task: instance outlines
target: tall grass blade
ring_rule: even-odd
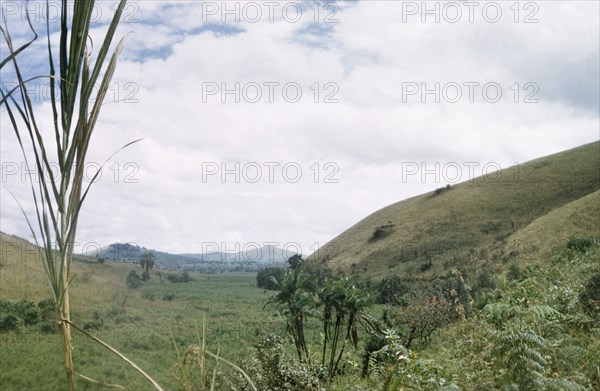
[[[162,387],[152,378],[136,364],[121,353],[117,350],[96,337],[90,334],[83,329],[66,319],[62,319],[62,320],[89,338],[93,340],[110,351],[116,355],[135,369],[151,383],[157,391],[164,391]]]
[[[2,96],[0,104],[5,106],[27,167],[31,166],[25,144],[32,149],[31,161],[38,173],[38,181],[36,185],[30,176],[30,184],[37,220],[37,228],[26,215],[26,220],[38,247],[41,241],[40,253],[59,316],[65,371],[67,378],[67,390],[75,389],[71,327],[78,329],[141,371],[137,366],[113,348],[93,337],[71,323],[70,316],[69,286],[73,279],[70,270],[72,261],[79,214],[91,186],[99,175],[98,170],[91,183],[84,188],[83,183],[85,160],[93,132],[100,114],[100,110],[116,68],[116,64],[124,45],[125,38],[118,43],[107,63],[106,59],[127,0],[120,0],[94,64],[90,64],[90,53],[88,49],[88,39],[95,2],[91,0],[72,3],[66,0],[61,0],[61,9],[58,78],[55,66],[50,31],[50,18],[46,18],[47,48],[49,75],[24,79],[18,58],[38,37],[27,14],[27,21],[34,38],[15,49],[5,20],[0,28],[8,49],[8,55],[0,61],[0,69],[9,64],[13,65],[17,86],[7,93],[0,91]],[[35,108],[25,84],[38,77],[49,77],[54,136],[54,146],[44,138],[37,121]],[[59,173],[55,176],[49,161],[48,147],[55,149],[59,165]],[[88,108],[94,86],[104,69],[104,74],[91,111]],[[157,384],[144,373],[156,388]],[[138,141],[134,140],[119,150]],[[100,169],[113,157],[113,153]],[[60,91],[56,87],[60,81]]]

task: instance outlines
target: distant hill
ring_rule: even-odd
[[[92,257],[102,258],[112,261],[130,263],[139,263],[140,256],[148,251],[153,252],[156,258],[156,267],[167,269],[196,271],[200,272],[221,271],[255,271],[263,267],[271,265],[283,265],[295,252],[285,250],[274,246],[252,247],[244,251],[236,252],[220,252],[175,254],[149,249],[128,243],[114,243],[101,249],[95,254],[91,254]]]
[[[130,264],[138,264],[141,255],[149,251],[155,254],[156,260],[155,267],[160,269],[183,270],[205,273],[228,272],[255,272],[267,266],[274,266],[287,267],[287,260],[297,253],[274,246],[252,247],[240,252],[220,252],[173,254],[128,243],[114,243],[84,255],[75,254],[75,261],[94,262],[99,260]],[[24,252],[23,248],[31,248],[30,252],[32,256],[36,256],[35,245],[20,237],[0,232],[6,254]]]
[[[308,262],[324,265],[350,273],[379,278],[391,273],[401,275],[420,275],[426,278],[446,272],[450,267],[485,262],[509,261],[522,258],[533,261],[547,255],[570,236],[600,236],[600,142],[594,142],[577,148],[541,158],[449,187],[445,187],[393,204],[373,213],[342,233],[309,257]]]

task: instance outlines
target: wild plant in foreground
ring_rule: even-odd
[[[170,327],[169,330],[171,338],[177,357],[177,362],[172,371],[173,376],[179,381],[182,390],[188,391],[197,390],[215,390],[217,382],[218,368],[219,364],[223,363],[229,366],[239,373],[243,380],[245,385],[255,391],[257,390],[249,376],[238,366],[220,356],[220,349],[218,345],[215,353],[208,349],[207,342],[207,336],[209,317],[205,313],[203,317],[202,328],[202,333],[197,329],[197,334],[198,344],[190,344],[182,354],[181,354]],[[214,366],[209,364],[210,359],[214,359]]]
[[[161,390],[160,386],[138,367],[118,352],[71,322],[69,296],[69,285],[72,279],[71,268],[79,214],[91,186],[100,174],[99,170],[86,187],[83,183],[86,157],[94,129],[120,54],[126,39],[120,39],[109,60],[107,56],[127,0],[120,1],[93,63],[89,35],[95,1],[89,0],[70,3],[64,0],[61,5],[60,40],[58,51],[59,64],[56,68],[53,44],[51,40],[50,18],[46,17],[47,52],[49,73],[44,76],[25,77],[19,62],[20,56],[38,37],[28,17],[27,20],[34,38],[19,47],[14,47],[5,20],[4,26],[0,26],[8,54],[0,63],[0,69],[12,64],[17,86],[9,91],[1,91],[0,106],[4,105],[28,169],[33,165],[40,178],[34,183],[30,176],[31,191],[36,210],[36,218],[34,222],[25,216],[33,237],[38,246],[59,318],[59,322],[68,390],[75,390],[75,373],[73,360],[72,327],[104,346],[130,364],[151,382],[156,389]],[[44,77],[49,79],[53,124],[43,124],[38,121],[36,113],[39,107],[35,106],[26,87],[31,80]],[[55,154],[59,168],[57,174],[50,163],[51,156]],[[90,379],[79,374],[80,378]]]

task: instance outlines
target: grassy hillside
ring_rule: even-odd
[[[540,260],[547,259],[557,254],[564,245],[565,241],[572,237],[600,236],[600,190],[599,190],[554,210],[540,217],[527,226],[508,237],[505,243],[510,243],[520,251],[521,257],[530,260]]]
[[[568,237],[600,237],[600,142],[523,164],[518,172],[514,166],[500,173],[406,200],[379,210],[342,234],[322,252],[311,256],[310,263],[327,264],[371,280],[396,273],[407,290],[398,304],[373,306],[367,311],[404,339],[415,321],[440,321],[431,333],[414,341],[411,353],[402,349],[404,359],[396,363],[383,361],[371,378],[361,376],[365,350],[382,341],[360,330],[359,350],[347,348],[343,357],[343,369],[328,390],[346,390],[349,383],[360,389],[384,390],[382,373],[405,384],[420,384],[413,389],[439,389],[432,386],[454,383],[462,389],[498,389],[516,379],[506,379],[509,363],[499,350],[505,338],[514,338],[530,332],[548,341],[539,347],[539,357],[552,357],[544,364],[544,376],[575,381],[593,390],[600,384],[600,369],[597,365],[600,312],[592,312],[592,300],[586,309],[580,293],[595,280],[600,281],[600,243],[596,238],[587,250],[564,249]],[[136,289],[127,289],[126,276],[133,270],[141,272],[140,265],[78,258],[72,265],[75,276],[71,286],[72,319],[130,357],[168,389],[181,389],[181,382],[172,375],[177,356],[169,330],[181,352],[198,340],[198,330],[209,311],[208,347],[250,371],[257,369],[254,342],[271,331],[283,337],[290,358],[295,354],[283,320],[263,305],[274,293],[256,288],[255,274],[192,275],[192,282],[168,283],[166,270],[151,271],[152,279]],[[0,330],[0,390],[65,389],[58,334],[46,331],[39,324],[29,325],[23,321],[16,329]],[[0,305],[27,300],[36,303],[51,296],[35,246],[15,236],[0,234]],[[77,372],[133,390],[148,389],[148,384],[113,355],[76,332],[74,341]],[[316,363],[323,343],[321,317],[319,310],[307,320],[307,340]],[[530,309],[544,310],[548,319],[527,319]],[[106,389],[79,381],[80,390]],[[376,284],[359,284],[377,295]],[[455,317],[433,311],[455,310]],[[454,277],[447,277],[451,269],[462,269]],[[221,365],[218,378],[232,378],[220,375],[228,370]],[[289,368],[299,368],[300,364],[292,360]],[[249,375],[261,379],[256,370]],[[501,315],[488,313],[496,308]],[[0,313],[2,326],[6,317]]]
[[[193,281],[186,283],[171,283],[166,281],[166,275],[173,272],[162,271],[162,283],[155,270],[151,272],[152,279],[137,289],[126,289],[125,279],[130,270],[141,272],[140,266],[108,261],[102,264],[78,259],[72,265],[75,275],[71,288],[72,318],[76,324],[89,326],[92,332],[131,358],[168,389],[177,389],[179,382],[170,374],[177,359],[169,332],[170,327],[181,350],[198,341],[197,326],[202,327],[204,316],[210,312],[208,327],[208,343],[214,351],[220,342],[221,354],[238,362],[252,354],[249,348],[252,336],[275,330],[282,333],[283,327],[280,319],[270,316],[272,311],[262,309],[268,293],[256,288],[255,275],[251,273],[204,275],[192,273]],[[38,325],[22,325],[18,331],[0,331],[0,390],[64,390],[64,371],[61,360],[61,348],[58,334],[43,332]],[[15,302],[27,300],[35,303],[50,297],[50,290],[34,246],[23,239],[0,233],[0,300]],[[124,385],[129,389],[148,389],[148,383],[108,351],[91,342],[80,334],[75,333],[75,358],[80,372],[90,377]],[[81,390],[105,389],[81,382]]]
[[[600,186],[600,142],[594,142],[577,148],[498,171],[451,187],[441,189],[396,203],[375,212],[341,234],[309,257],[310,261],[345,271],[377,278],[390,273],[402,274],[413,271],[425,262],[431,262],[430,274],[444,270],[449,266],[470,260],[495,260],[515,255],[519,246],[514,241],[521,236],[545,251],[559,241],[568,236],[585,232],[598,237],[598,190]],[[551,239],[547,235],[551,233],[559,234]]]

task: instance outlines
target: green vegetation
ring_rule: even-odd
[[[135,289],[139,288],[142,284],[142,279],[136,271],[132,270],[128,273],[126,280],[126,284],[128,288]]]
[[[494,173],[452,186],[449,191],[444,190],[436,197],[433,192],[421,195],[393,204],[375,212],[351,227],[306,259],[310,263],[332,265],[347,273],[360,269],[362,276],[378,280],[393,274],[406,278],[413,275],[414,269],[431,260],[431,267],[423,273],[422,278],[432,279],[445,273],[453,267],[476,265],[489,261],[538,261],[552,256],[564,245],[565,238],[596,236],[600,229],[598,218],[600,211],[600,142],[594,142],[580,147],[504,169]]]
[[[388,276],[379,281],[376,287],[376,303],[381,304],[401,305],[403,302],[402,295],[408,292],[408,290],[405,284],[400,277],[396,275],[391,275],[393,276]]]
[[[370,241],[375,241],[383,238],[387,236],[392,233],[395,226],[394,224],[388,223],[390,224],[383,225],[376,227],[371,236]]]
[[[140,258],[140,265],[144,270],[144,271],[141,278],[144,282],[150,279],[150,271],[154,266],[156,259],[155,255],[151,252],[145,252]]]
[[[82,278],[73,280],[73,297],[77,299],[73,319],[141,364],[167,389],[201,389],[205,387],[251,389],[250,380],[257,389],[320,389],[344,390],[349,383],[371,390],[397,390],[409,386],[424,389],[593,389],[599,385],[597,358],[600,353],[598,312],[588,312],[589,294],[597,294],[600,240],[592,238],[592,245],[583,251],[565,246],[560,253],[542,264],[526,265],[520,279],[511,279],[488,268],[467,278],[455,270],[433,285],[402,284],[399,304],[368,307],[368,296],[348,279],[325,279],[318,285],[316,276],[302,267],[289,270],[276,294],[257,288],[255,274],[194,275],[192,280],[185,284],[150,279],[139,290],[127,289],[124,279],[136,265],[74,261],[75,272],[94,270],[93,277],[84,283]],[[19,283],[28,277],[43,279],[43,269],[31,250],[13,251],[22,242],[2,234],[7,274],[2,272],[1,320],[13,325],[1,332],[0,359],[2,388],[27,389],[46,383],[49,389],[62,389],[63,381],[55,355],[58,350],[56,328],[47,335],[42,328],[49,302],[40,290],[37,296]],[[94,378],[131,389],[147,387],[144,378],[106,358],[108,353],[82,337],[73,342],[80,358],[80,368]],[[489,292],[488,303],[477,308],[475,298],[480,291]],[[267,304],[271,300],[282,315],[265,321],[272,310]],[[149,299],[148,293],[157,298],[172,296],[171,301]],[[219,357],[237,366],[233,367],[213,357]],[[373,295],[384,284],[374,284]],[[365,314],[370,313],[381,320],[377,321]],[[31,359],[22,361],[24,351]],[[236,367],[248,375],[249,381]]]
[[[268,267],[261,270],[257,273],[256,279],[257,283],[257,287],[262,288],[269,290],[277,290],[283,280],[285,274],[285,270],[281,268],[277,267]]]
[[[186,283],[192,281],[192,278],[189,272],[185,271],[184,272],[177,274],[172,274],[172,273],[167,275],[167,279],[169,282],[176,283]]]
[[[419,247],[397,249],[391,239],[400,233],[400,228],[373,242],[371,225],[364,233],[361,251],[372,255],[385,250],[397,257],[391,267],[376,257],[365,273],[353,273],[354,268],[328,269],[328,261],[291,257],[288,269],[266,270],[260,275],[248,273],[201,274],[147,269],[150,278],[143,282],[137,265],[77,257],[72,264],[72,321],[129,356],[167,389],[348,390],[348,386],[371,390],[589,390],[600,389],[600,268],[600,229],[598,219],[600,191],[596,190],[565,203],[558,202],[526,225],[512,231],[510,223],[496,224],[495,211],[479,216],[468,229],[483,245],[476,247],[465,241],[457,241],[455,252],[445,254]],[[32,245],[16,237],[1,234],[0,311],[0,389],[36,389],[41,383],[48,389],[64,389],[64,375],[56,358],[61,348],[54,301],[47,299],[43,264]],[[79,370],[89,377],[130,389],[148,389],[147,380],[136,370],[107,359],[112,353],[83,336],[73,340]],[[430,230],[429,242],[444,242],[452,229]],[[421,200],[427,202],[454,197],[464,185],[457,185],[441,196]],[[434,219],[425,223],[444,228],[447,221]],[[83,383],[86,389],[104,389],[104,385]],[[496,243],[497,234],[509,235]],[[551,158],[542,168],[554,165]]]

